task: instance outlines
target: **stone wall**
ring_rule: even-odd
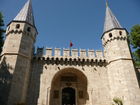
[[[61,95],[62,88],[67,86],[67,84],[63,82],[59,81],[61,76],[65,75],[65,73],[69,75],[70,74],[76,75],[78,79],[78,82],[73,82],[69,87],[75,88],[77,92],[77,97],[78,97],[80,89],[81,91],[82,89],[85,94],[83,95],[85,95],[83,99],[78,98],[76,100],[78,101],[76,101],[78,105],[110,105],[111,101],[109,91],[109,87],[107,70],[106,66],[107,62],[103,60],[100,60],[102,61],[96,59],[90,60],[84,59],[86,60],[78,60],[78,58],[74,60],[74,58],[67,58],[67,60],[50,56],[46,58],[44,57],[34,57],[33,61],[32,62],[32,69],[30,85],[30,89],[28,97],[28,103],[31,105],[60,105],[61,101]],[[53,93],[55,90],[59,90],[59,95],[58,99],[53,99]],[[86,79],[84,79],[87,78],[87,85],[85,81]]]

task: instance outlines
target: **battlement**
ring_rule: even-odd
[[[62,48],[64,49],[58,48],[53,48],[55,49],[51,48],[45,48],[47,49],[42,48],[38,48],[37,50],[36,57],[46,57],[44,58],[51,57],[56,57],[60,58],[58,57],[71,58],[85,58],[94,59],[92,58],[100,59],[104,59],[104,55],[103,51],[99,50],[95,51],[93,50],[79,49],[74,49]]]
[[[58,48],[53,48],[55,49],[49,48],[45,48],[47,49],[42,48],[38,48],[37,51],[37,52],[33,59],[34,61],[39,60],[44,61],[48,64],[50,64],[51,61],[51,64],[61,65],[64,64],[69,65],[67,64],[72,65],[82,65],[82,66],[86,65],[90,66],[89,65],[93,66],[95,65],[104,66],[108,63],[107,62],[104,56],[103,51],[85,50],[87,49],[70,49],[62,48],[64,49]]]

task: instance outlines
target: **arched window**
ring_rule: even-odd
[[[19,29],[20,28],[20,24],[16,24],[16,29]]]
[[[31,32],[31,28],[29,26],[27,29],[28,32]]]
[[[109,37],[111,38],[112,37],[112,33],[109,33]]]
[[[119,34],[122,35],[122,31],[119,31]]]

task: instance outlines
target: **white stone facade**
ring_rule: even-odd
[[[4,91],[3,96],[3,105],[15,105],[19,104],[36,105],[112,105],[113,99],[118,98],[123,101],[123,105],[140,105],[140,83],[137,78],[140,74],[137,70],[137,76],[136,72],[131,55],[130,49],[128,45],[127,31],[119,25],[117,20],[108,7],[107,8],[107,14],[106,19],[105,26],[107,30],[103,33],[102,40],[104,51],[99,51],[80,49],[68,49],[54,48],[56,49],[48,48],[38,48],[36,54],[33,54],[34,45],[36,38],[37,32],[36,27],[31,23],[35,23],[34,22],[31,5],[31,1],[29,0],[19,14],[17,18],[10,23],[7,28],[5,41],[2,54],[1,54],[0,77],[0,88],[1,84],[7,87],[1,88]],[[20,22],[21,14],[26,14]],[[109,24],[114,24],[110,27]],[[115,22],[115,24],[112,23]]]
[[[29,104],[33,105],[37,103],[37,105],[57,105],[61,105],[62,91],[63,88],[70,87],[75,89],[76,91],[76,105],[96,105],[100,104],[102,105],[106,104],[106,105],[110,104],[111,99],[110,98],[108,77],[106,65],[107,63],[101,51],[97,51],[96,54],[100,57],[96,57],[93,50],[87,51],[89,54],[90,52],[90,57],[86,56],[86,50],[80,50],[80,54],[82,52],[81,56],[75,55],[75,54],[70,56],[69,50],[63,50],[65,56],[58,56],[58,54],[52,56],[51,51],[52,53],[52,49],[48,48],[50,49],[45,49],[49,52],[44,55],[43,55],[39,57],[36,55],[33,59],[32,65],[31,82],[28,99],[29,97]],[[66,81],[61,80],[61,78],[66,76],[67,77],[71,77],[75,76],[76,80],[74,81]],[[53,98],[54,92],[54,91],[58,90],[59,94],[58,98]],[[79,94],[80,90],[84,95],[81,99],[79,95]],[[75,49],[71,51],[76,51],[78,52],[79,51]],[[55,49],[56,52],[59,49]],[[93,52],[93,57],[91,53],[91,52]]]

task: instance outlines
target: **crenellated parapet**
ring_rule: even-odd
[[[68,58],[66,57],[75,58],[93,58],[102,59],[104,58],[104,54],[102,50],[95,50],[97,51],[92,50],[80,49],[76,49],[62,48],[64,49],[58,48],[53,48],[55,49],[51,48],[45,48],[47,49],[41,48],[37,48],[37,52],[36,56],[39,57],[46,57],[44,58],[51,57],[64,57]]]
[[[104,52],[99,50],[97,51],[92,50],[80,49],[81,50],[77,49],[69,49],[63,48],[65,49],[57,48],[54,49],[50,48],[46,48],[44,51],[44,48],[39,48],[37,49],[37,53],[34,57],[34,60],[43,60],[48,62],[46,63],[51,62],[50,64],[68,64],[75,65],[73,64],[86,65],[106,65],[106,63],[107,63],[103,53]]]

